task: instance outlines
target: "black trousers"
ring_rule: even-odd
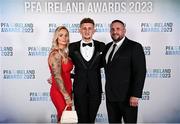
[[[137,123],[137,117],[138,111],[138,107],[131,107],[129,104],[129,102],[115,102],[109,101],[107,98],[106,100],[106,104],[108,116],[108,119],[109,123],[122,123],[122,117],[125,123]]]
[[[96,116],[101,102],[101,98],[95,98],[91,97],[87,94],[88,95],[80,96],[74,96],[74,100],[75,108],[77,112],[78,118],[78,123],[95,123]]]

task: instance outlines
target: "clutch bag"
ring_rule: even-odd
[[[62,113],[61,119],[60,122],[63,123],[77,123],[78,121],[77,112],[74,110],[67,110],[67,105]]]

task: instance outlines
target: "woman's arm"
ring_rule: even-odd
[[[61,75],[61,64],[62,58],[60,54],[56,51],[54,53],[53,51],[51,55],[50,56],[50,66],[51,64],[53,74],[57,84],[59,88],[59,89],[63,95],[65,100],[67,101],[65,102],[69,105],[72,103],[71,98],[67,91],[65,87],[64,82]]]

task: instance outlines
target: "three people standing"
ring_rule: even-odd
[[[104,65],[106,81],[105,85],[106,99],[106,104],[108,115],[109,123],[121,123],[122,117],[125,123],[137,123],[138,103],[138,99],[141,98],[142,93],[145,79],[146,71],[146,64],[144,52],[141,44],[138,43],[129,39],[125,36],[126,30],[124,22],[117,20],[112,21],[110,27],[110,31],[111,37],[113,41],[109,43],[105,46],[105,43],[92,39],[95,32],[95,24],[93,20],[89,18],[83,18],[80,23],[80,27],[79,31],[82,37],[81,41],[74,42],[69,45],[69,53],[69,57],[71,58],[74,65],[74,80],[73,84],[74,100],[75,108],[77,112],[78,116],[78,123],[94,123],[101,101],[102,86],[101,81],[101,74],[100,70]],[[56,107],[58,111],[58,116],[59,118],[62,112],[58,110],[58,106],[63,106],[63,109],[67,103],[70,107],[72,103],[71,99],[71,95],[72,89],[68,88],[61,82],[66,82],[63,77],[60,77],[63,69],[63,56],[66,56],[66,59],[67,63],[70,59],[67,59],[68,54],[63,55],[64,51],[59,48],[51,51],[55,52],[50,52],[49,63],[51,72],[54,77],[52,78],[52,82],[56,82],[56,87],[53,89],[58,89],[61,94],[56,97],[61,97],[63,105],[57,104],[55,98],[52,97],[52,100]],[[54,58],[50,57],[54,54]],[[51,92],[51,96],[53,96],[52,91]],[[70,73],[68,70],[68,76]],[[68,34],[68,30],[66,35]],[[64,45],[67,47],[68,45]],[[69,81],[69,75],[68,78]]]

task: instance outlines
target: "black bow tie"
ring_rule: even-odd
[[[83,47],[87,46],[92,47],[92,43],[83,43],[82,45]]]

